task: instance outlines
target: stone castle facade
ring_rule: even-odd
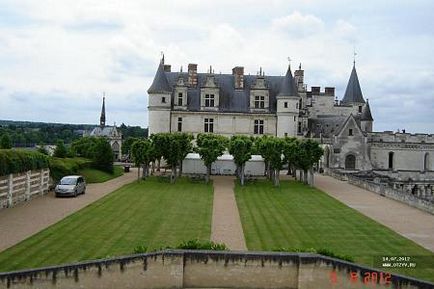
[[[211,66],[206,73],[198,73],[197,64],[189,64],[187,72],[172,72],[170,65],[164,64],[164,57],[160,62],[152,84],[148,90],[149,98],[149,134],[161,132],[187,132],[195,134],[206,132],[210,132],[228,136],[239,134],[258,136],[263,135],[285,136],[316,139],[323,145],[325,152],[320,165],[322,169],[349,172],[373,172],[399,180],[410,180],[434,183],[434,134],[416,134],[373,131],[374,120],[371,113],[369,102],[364,98],[354,63],[344,95],[340,102],[336,96],[334,87],[311,87],[309,90],[304,82],[304,71],[300,65],[293,75],[289,66],[284,76],[265,75],[262,70],[256,75],[244,75],[244,67],[234,67],[231,74],[215,74]]]

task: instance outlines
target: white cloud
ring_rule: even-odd
[[[303,37],[312,36],[323,31],[324,27],[324,24],[322,20],[313,15],[304,15],[297,11],[294,11],[292,14],[279,18],[272,20],[272,26],[273,30],[286,33],[292,36],[299,37]]]
[[[387,99],[395,97],[397,91],[407,91],[404,97],[411,98],[424,93],[426,100],[433,99],[434,84],[429,80],[433,73],[434,61],[430,55],[434,40],[433,34],[394,33],[402,26],[407,29],[408,24],[395,21],[385,23],[385,18],[391,17],[386,4],[375,8],[377,18],[367,16],[361,8],[372,9],[361,4],[351,7],[342,1],[325,2],[312,0],[296,2],[283,0],[235,2],[230,0],[212,1],[171,1],[63,0],[3,0],[10,10],[19,16],[20,24],[0,20],[0,118],[97,122],[102,91],[106,91],[110,106],[109,121],[146,125],[146,91],[150,84],[162,50],[175,71],[191,62],[198,63],[200,71],[206,71],[211,64],[216,72],[230,73],[230,69],[236,65],[245,66],[246,73],[256,73],[261,65],[266,73],[279,75],[285,73],[288,55],[295,65],[302,61],[308,85],[335,86],[341,98],[351,70],[353,47],[356,43],[359,76],[365,96],[370,98],[379,128],[389,125],[383,106]],[[43,95],[52,95],[51,101],[58,99],[59,105],[71,106],[77,104],[80,109],[66,109],[62,112],[40,113],[32,108],[47,100]],[[427,127],[417,125],[421,118],[434,113],[434,108],[415,101],[414,110],[427,111],[408,123],[423,132]],[[416,31],[419,18],[410,18],[418,14],[407,7],[405,16],[411,20],[412,29]],[[394,114],[403,115],[408,112],[402,107],[396,105]],[[28,108],[23,110],[23,98],[27,101]],[[77,113],[86,110],[78,120]]]

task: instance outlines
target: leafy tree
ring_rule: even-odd
[[[0,149],[11,149],[12,147],[12,142],[10,137],[8,133],[4,133],[0,139]]]
[[[268,143],[272,137],[271,136],[263,135],[262,137],[258,138],[256,138],[254,143],[255,153],[261,155],[264,160],[265,168],[265,174],[270,180],[272,176],[272,171],[270,167],[270,160],[271,154],[274,152],[270,151],[271,147]]]
[[[88,158],[92,159],[94,157],[95,153],[95,149],[97,141],[98,138],[94,137],[83,137],[79,139],[74,141],[71,146],[71,150],[73,151],[75,155],[86,158]]]
[[[237,167],[237,174],[240,180],[241,185],[244,185],[244,178],[245,178],[244,174],[245,164],[251,157],[253,149],[253,143],[252,138],[246,136],[240,135],[232,136],[229,142],[229,153],[234,157],[234,161]]]
[[[282,157],[283,153],[284,146],[284,142],[281,138],[275,137],[271,137],[266,141],[267,151],[269,152],[268,156],[270,165],[270,167],[273,171],[273,182],[275,186],[279,186],[280,182],[279,178],[280,174],[280,171],[282,168],[284,161]]]
[[[138,140],[140,140],[140,138],[131,137],[127,137],[122,143],[122,154],[125,155],[131,155],[131,150],[132,144]]]
[[[224,152],[228,144],[228,140],[226,137],[210,133],[202,133],[197,136],[197,146],[195,150],[200,156],[204,163],[207,168],[206,181],[208,184],[210,176],[212,163],[216,161],[219,156],[223,155]]]
[[[168,136],[164,133],[159,133],[151,135],[151,139],[153,144],[154,150],[154,156],[158,163],[157,170],[158,171],[160,171],[160,167],[161,159],[163,156],[163,149],[166,144],[166,136]]]
[[[93,159],[95,168],[105,171],[109,173],[113,173],[114,172],[114,168],[113,164],[114,156],[112,149],[107,139],[103,137],[97,137],[95,142]]]
[[[150,161],[151,161],[153,150],[151,141],[146,139],[142,139],[144,140],[137,140],[132,144],[131,149],[131,154],[132,158],[137,166],[138,166],[138,181],[140,178],[140,167],[143,166],[143,178],[145,178],[148,174],[148,166]]]
[[[65,158],[67,154],[67,149],[63,141],[62,140],[58,140],[56,144],[56,147],[54,151],[54,155],[52,156],[60,158]]]
[[[320,146],[318,142],[310,139],[305,140],[301,141],[297,155],[296,163],[299,168],[303,170],[304,178],[304,183],[308,185],[308,172],[310,173],[311,177],[310,185],[313,185],[314,178],[313,171],[313,167],[319,160],[323,154],[323,150]]]
[[[283,152],[285,159],[285,161],[288,165],[288,175],[291,171],[295,178],[296,168],[295,166],[297,161],[297,156],[299,149],[299,145],[300,143],[297,138],[291,137],[285,137],[284,140],[284,147]]]
[[[178,156],[179,168],[179,176],[183,175],[182,174],[182,165],[183,161],[187,155],[189,153],[193,151],[192,140],[194,139],[193,135],[186,133],[174,133],[175,138],[176,138],[179,143],[180,148],[180,152]]]

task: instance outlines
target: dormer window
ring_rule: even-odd
[[[215,98],[214,94],[206,94],[205,97],[205,107],[214,107],[215,105]]]
[[[255,96],[254,107],[257,108],[261,108],[261,109],[265,108],[265,97],[263,96]]]
[[[178,94],[178,106],[182,106],[183,104],[183,93],[181,92],[179,93]]]
[[[352,136],[353,136],[353,129],[349,129],[349,134],[347,135]]]

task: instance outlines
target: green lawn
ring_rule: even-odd
[[[84,176],[85,179],[87,183],[101,183],[120,176],[123,175],[123,167],[118,166],[114,166],[114,173],[112,174],[106,172],[91,168],[86,168],[79,170],[79,174]]]
[[[324,193],[318,190],[294,181],[282,181],[280,189],[273,187],[271,183],[264,181],[259,181],[242,187],[237,184],[235,190],[245,236],[249,250],[273,250],[284,247],[305,249],[307,248],[328,249],[337,254],[353,256],[357,263],[373,266],[374,256],[390,255],[403,256],[428,256],[430,266],[426,264],[419,264],[423,268],[400,270],[400,273],[417,277],[422,279],[434,281],[434,254],[382,225],[354,210]]]
[[[192,183],[185,179],[179,179],[175,185],[159,181],[153,178],[139,183],[135,182],[125,186],[50,227],[5,251],[0,254],[0,271],[39,267],[43,266],[132,253],[134,248],[139,245],[146,245],[150,248],[157,248],[177,245],[182,241],[198,238],[206,240],[210,238],[213,191],[212,186],[199,183]]]

